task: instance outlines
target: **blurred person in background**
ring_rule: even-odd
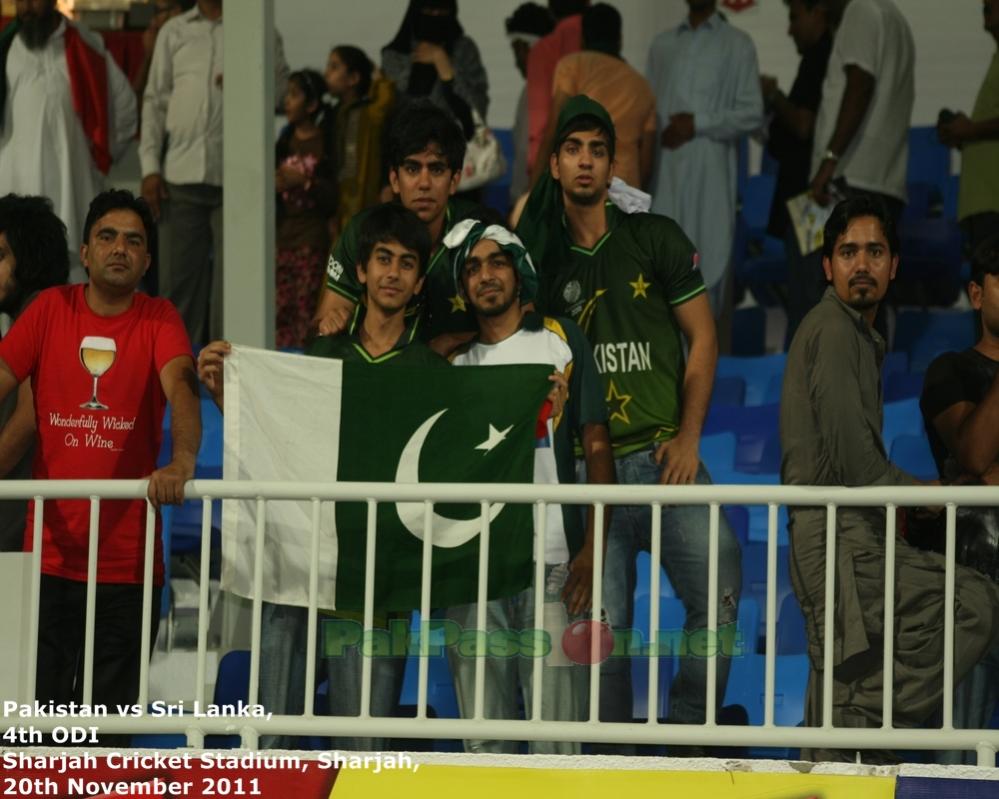
[[[614,175],[633,187],[642,189],[650,179],[655,155],[656,121],[656,103],[650,86],[644,77],[624,61],[621,55],[622,39],[622,17],[616,9],[603,2],[585,9],[582,16],[583,50],[564,56],[558,63],[554,77],[552,105],[549,124],[535,171],[539,172],[546,166],[555,134],[555,125],[562,108],[570,97],[583,94],[600,103],[611,116],[616,132],[616,142]]]
[[[395,85],[402,105],[415,98],[428,97],[435,105],[450,112],[458,121],[464,133],[466,141],[472,137],[476,125],[472,112],[476,112],[481,120],[485,120],[489,105],[488,79],[477,45],[464,31],[457,18],[457,0],[410,0],[405,17],[395,37],[382,49],[382,71]]]
[[[688,14],[679,26],[656,36],[649,50],[646,74],[655,95],[659,122],[660,150],[651,185],[652,212],[673,218],[698,247],[701,269],[714,315],[719,324],[719,345],[725,352],[729,341],[734,285],[731,264],[736,218],[737,146],[740,138],[759,129],[764,122],[756,51],[751,37],[729,23],[718,13],[716,0],[687,0]]]
[[[317,71],[308,69],[293,72],[289,77],[284,107],[288,123],[277,140],[275,186],[277,192],[276,347],[304,347],[315,300],[321,286],[324,259],[329,247],[329,221],[335,212],[337,197],[333,111],[323,100],[327,84]]]
[[[351,45],[338,45],[329,54],[324,75],[328,93],[339,101],[334,108],[334,160],[337,168],[338,202],[329,237],[334,240],[356,213],[377,203],[387,179],[383,166],[383,143],[386,121],[392,109],[395,97],[394,84],[374,69],[374,65],[363,51]]]
[[[557,64],[565,55],[579,51],[582,46],[582,12],[589,4],[589,0],[549,0],[548,6],[556,22],[554,29],[535,44],[528,53],[527,70],[528,115],[529,135],[528,159],[532,184],[541,176],[547,174],[547,160],[540,171],[535,169],[539,151],[550,118],[553,80]]]
[[[51,202],[46,198],[8,194],[0,199],[0,310],[16,321],[41,290],[66,283],[69,273],[69,261],[66,227],[53,211]],[[34,448],[35,426],[33,396],[30,381],[23,381],[15,394],[9,395],[0,406],[0,477],[8,479],[30,479]],[[22,551],[28,500],[0,500],[0,551]]]
[[[48,197],[67,229],[70,257],[78,281],[86,278],[78,264],[79,237],[90,201],[101,190],[112,163],[124,153],[136,132],[137,114],[136,98],[128,80],[106,49],[100,36],[62,16],[56,9],[56,0],[15,0],[16,18],[0,32],[0,72],[4,76],[0,92],[0,191]]]
[[[506,33],[511,45],[517,70],[526,81],[528,56],[534,44],[553,30],[555,23],[554,18],[548,9],[536,3],[528,2],[520,5],[505,22]],[[512,132],[514,156],[511,172],[510,199],[514,204],[529,188],[528,150],[529,146],[528,91],[525,81],[518,99]]]
[[[765,111],[772,116],[766,148],[778,163],[778,171],[767,231],[770,235],[784,240],[788,263],[788,324],[785,341],[789,344],[801,319],[814,303],[809,297],[822,290],[824,282],[820,273],[805,270],[795,232],[786,205],[788,200],[805,192],[809,189],[810,166],[817,110],[822,99],[822,86],[832,46],[832,30],[829,22],[826,0],[785,0],[789,9],[789,26],[788,31],[801,58],[796,76],[789,94],[782,92],[775,78],[763,74],[760,79]],[[821,281],[821,286],[809,287],[808,280]]]
[[[988,237],[999,230],[999,49],[993,56],[984,79],[979,89],[971,116],[962,113],[952,114],[942,113],[938,128],[940,140],[948,146],[962,149],[962,159],[958,215],[965,235],[968,253],[974,253]],[[999,0],[986,0],[983,4],[984,29],[999,43]]]

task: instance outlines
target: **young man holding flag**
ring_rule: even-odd
[[[535,483],[575,482],[573,445],[581,447],[590,483],[612,483],[614,476],[605,405],[591,348],[579,327],[569,320],[541,316],[523,306],[534,301],[538,280],[531,259],[519,239],[504,227],[469,219],[457,224],[443,241],[453,251],[454,281],[459,295],[475,314],[479,334],[450,357],[455,366],[541,363],[555,367],[556,379],[567,392],[566,402],[538,422],[534,475]],[[567,626],[590,608],[594,557],[594,516],[591,508],[584,519],[578,507],[551,505],[547,508],[544,547],[544,621],[534,620],[534,586],[512,596],[488,602],[486,612],[487,631],[544,629],[551,646],[542,673],[542,717],[549,720],[582,720],[586,703],[586,674],[581,664],[573,663],[561,646]],[[516,719],[518,674],[526,708],[532,706],[533,659],[521,653],[514,657],[490,657],[485,661],[486,685],[484,717]],[[462,716],[474,716],[475,657],[453,646],[448,652]],[[477,628],[477,604],[450,607],[447,618],[466,630]],[[465,747],[472,752],[518,752],[516,741],[469,740]],[[580,754],[579,742],[531,742],[532,753]]]
[[[417,318],[406,316],[406,308],[423,287],[431,242],[427,228],[413,212],[393,203],[373,207],[366,215],[359,231],[356,280],[364,290],[364,302],[356,307],[347,330],[343,335],[317,337],[307,354],[373,364],[406,364],[412,366],[447,366],[447,362],[416,338]],[[260,700],[269,712],[297,715],[303,712],[307,620],[307,607],[264,601],[262,613]],[[357,647],[340,647],[341,654],[325,659],[331,686],[328,697],[330,715],[359,715],[361,658]],[[372,716],[391,716],[397,704],[404,666],[404,657],[383,657],[372,660]],[[226,341],[215,341],[203,348],[198,358],[198,375],[217,403],[223,409],[223,363],[232,346]],[[335,739],[336,748],[374,751],[384,748],[384,738],[354,737]],[[293,736],[267,737],[261,743],[266,748],[296,748]],[[352,626],[363,619],[362,614],[337,612],[334,617]],[[332,619],[323,624],[324,637],[333,635],[332,630],[345,626]],[[376,627],[387,627],[387,614],[376,614]]]
[[[533,189],[517,229],[539,266],[541,277],[540,307],[576,320],[592,344],[610,412],[610,432],[618,483],[677,485],[712,482],[698,455],[699,439],[711,393],[717,354],[716,331],[694,247],[674,221],[656,214],[626,214],[608,201],[608,187],[614,172],[615,131],[605,108],[583,94],[568,100],[559,117],[549,171]],[[662,563],[686,610],[685,634],[694,635],[708,627],[708,508],[665,505],[662,510]],[[603,593],[604,605],[614,629],[631,629],[636,551],[650,548],[651,522],[649,506],[616,509],[610,530]],[[704,723],[707,658],[684,656],[670,692],[670,722]],[[718,628],[734,629],[741,582],[740,555],[737,542],[722,516],[719,522]],[[601,720],[632,721],[631,671],[628,657],[614,657],[604,663],[601,678]],[[724,698],[730,660],[724,656],[717,661],[717,698]]]

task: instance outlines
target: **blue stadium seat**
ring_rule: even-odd
[[[733,314],[731,340],[731,355],[742,357],[752,357],[761,356],[765,353],[766,335],[766,310],[759,305],[735,309]]]
[[[909,360],[907,351],[896,350],[886,352],[882,367],[882,375],[883,381],[891,374],[898,372],[907,373],[909,369]]]
[[[746,384],[746,393],[745,404],[750,407],[764,404],[767,389],[772,375],[783,375],[786,363],[786,352],[758,357],[743,357],[723,356],[719,357],[716,373],[716,377],[741,376]]]
[[[737,640],[742,648],[741,652],[734,660],[757,652],[760,611],[758,604],[752,599],[740,600],[737,618]],[[660,602],[660,641],[662,646],[676,647],[681,645],[681,635],[686,616],[682,601],[674,597],[663,597]],[[634,656],[632,661],[633,711],[635,718],[647,718],[648,690],[648,656]],[[660,656],[659,662],[658,717],[665,718],[668,714],[669,687],[678,667],[675,650],[673,654]],[[633,628],[641,633],[645,642],[649,642],[649,596],[645,594],[636,597]]]
[[[947,351],[958,351],[973,346],[975,338],[974,315],[972,311],[924,311],[907,309],[899,312],[897,319],[893,350],[909,352],[910,358],[909,369],[913,372],[922,372],[937,355]]]
[[[702,461],[711,473],[715,470],[730,470],[734,468],[736,459],[737,439],[735,434],[731,432],[721,432],[703,436],[700,440],[700,456]]]
[[[738,505],[724,506],[723,510],[729,523],[731,529],[741,548],[747,544],[749,539],[749,522],[750,516],[749,507]]]
[[[899,401],[885,403],[883,410],[883,425],[882,436],[886,451],[890,451],[891,443],[898,437],[903,435],[918,436],[926,435],[918,397]]]
[[[769,511],[768,506],[753,505],[749,507],[748,543],[767,543],[769,535]],[[789,545],[788,528],[788,514],[786,506],[778,506],[777,533],[779,546],[784,547]],[[779,484],[779,475],[773,475],[773,485]]]
[[[735,376],[722,377],[715,380],[710,404],[718,406],[744,406],[746,387],[744,378]]]
[[[779,726],[799,726],[803,720],[805,696],[807,688],[809,665],[807,655],[777,655],[775,665],[774,721]],[[725,705],[736,704],[742,705],[747,711],[751,725],[762,725],[764,720],[765,682],[765,655],[751,654],[733,659],[725,700]]]
[[[742,551],[742,597],[754,599],[765,612],[767,591],[767,547],[765,543],[755,543],[751,541]],[[790,580],[789,550],[788,546],[779,546],[777,556],[777,597],[778,607],[792,590]]]
[[[776,634],[776,651],[778,655],[807,654],[807,636],[804,617],[796,596],[792,592],[784,597],[779,609]]]
[[[442,652],[438,654],[431,654],[428,659],[427,704],[437,718],[460,718],[458,705],[452,677],[446,654]],[[407,657],[400,697],[400,705],[416,707],[418,696],[418,683],[419,661],[417,656],[411,655]],[[444,633],[443,629],[432,629],[430,637],[431,646],[443,646]],[[414,634],[420,631],[420,613],[414,611],[410,628]]]
[[[890,460],[900,468],[920,479],[932,480],[939,478],[939,473],[926,436],[901,435],[892,440],[890,452]]]
[[[939,142],[935,126],[914,126],[910,128],[908,139],[909,148],[907,170],[907,183],[912,184],[926,184],[933,187],[942,194],[944,187],[950,176],[951,155],[949,149]]]
[[[241,702],[245,704],[249,698],[250,654],[249,650],[233,650],[226,653],[219,662],[212,703],[218,706],[236,706]],[[242,745],[240,735],[207,735],[205,739],[205,748],[224,749],[238,748]]]
[[[783,374],[774,374],[770,377],[764,397],[764,404],[779,404],[781,400],[783,381]]]
[[[884,383],[884,402],[891,402],[920,397],[925,377],[924,373],[913,373],[891,372]]]
[[[493,133],[499,143],[508,168],[503,176],[485,185],[482,190],[482,203],[506,216],[511,208],[510,193],[514,155],[513,133],[511,129],[503,128],[492,128]]]

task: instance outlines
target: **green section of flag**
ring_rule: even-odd
[[[471,367],[431,370],[398,366],[393,369],[345,362],[341,404],[339,481],[532,483],[537,414],[550,388],[550,367],[538,365]],[[423,503],[381,503],[377,507],[375,609],[382,611],[419,608],[423,542],[421,538],[425,512]],[[431,605],[437,608],[476,601],[477,591],[481,505],[477,503],[434,505]],[[533,556],[532,505],[491,505],[488,597],[508,596],[526,587],[531,581]],[[363,609],[367,508],[365,503],[338,503],[336,513],[338,548],[336,603],[339,610]]]

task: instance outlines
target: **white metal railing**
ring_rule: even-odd
[[[487,484],[297,483],[196,480],[187,484],[187,499],[203,499],[196,683],[196,699],[206,705],[209,559],[212,502],[225,498],[257,501],[249,702],[255,704],[258,698],[265,506],[268,501],[291,500],[311,502],[312,514],[308,641],[304,715],[246,719],[173,716],[110,717],[99,720],[102,733],[184,733],[190,746],[202,747],[205,734],[239,733],[245,748],[256,749],[259,734],[318,735],[362,735],[415,738],[470,738],[744,746],[977,750],[980,765],[993,765],[999,742],[999,730],[953,729],[954,587],[957,506],[999,506],[999,487],[893,487],[859,488],[740,485],[670,486]],[[478,629],[485,629],[485,577],[488,573],[489,503],[528,503],[536,506],[535,581],[542,585],[546,508],[550,503],[592,505],[595,510],[595,555],[592,620],[601,620],[602,590],[603,520],[607,505],[648,505],[652,508],[650,596],[659,596],[660,513],[662,505],[709,505],[709,596],[707,636],[716,641],[720,505],[768,505],[766,636],[763,726],[716,726],[716,655],[708,658],[705,723],[698,725],[663,724],[657,719],[659,603],[650,602],[648,721],[639,723],[600,723],[599,636],[591,636],[590,718],[580,721],[546,721],[541,719],[541,658],[535,658],[533,700],[526,721],[484,719],[485,675],[483,657],[476,660],[474,713],[471,719],[428,718],[427,709],[433,504],[443,502],[481,502]],[[837,507],[886,507],[884,674],[893,674],[895,527],[898,506],[946,506],[946,552],[943,699],[943,724],[937,729],[895,729],[892,725],[892,680],[884,680],[882,727],[837,729],[832,726],[833,616],[835,605],[835,524]],[[366,575],[374,574],[377,506],[382,502],[421,502],[425,504],[417,707],[416,718],[371,717],[371,658],[362,660],[361,713],[358,717],[317,716],[314,711],[320,510],[324,501],[367,502]],[[826,507],[825,635],[822,727],[777,727],[774,722],[777,599],[778,505]],[[31,610],[27,645],[30,649],[27,702],[34,697],[38,620],[43,505],[46,499],[90,498],[91,504],[84,666],[83,703],[92,700],[98,522],[101,499],[145,498],[146,481],[0,481],[0,499],[29,497],[35,502]],[[149,624],[151,615],[155,514],[147,505],[139,705],[146,708],[149,698]],[[87,717],[38,718],[18,721],[45,733],[57,726],[93,724]],[[364,630],[374,629],[373,580],[365,580]],[[543,591],[535,591],[535,620],[542,619]]]

